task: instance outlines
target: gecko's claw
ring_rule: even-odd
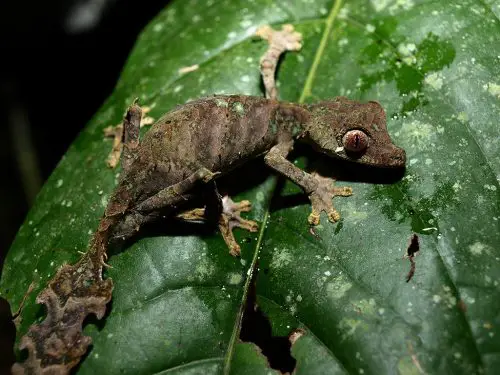
[[[309,225],[318,225],[320,222],[320,215],[322,211],[326,212],[330,222],[335,222],[340,220],[340,215],[333,206],[332,198],[336,196],[348,196],[352,195],[352,190],[350,187],[334,188],[334,180],[330,178],[320,176],[314,172],[312,175],[317,181],[317,187],[309,196],[312,206],[312,211],[308,218]]]
[[[318,225],[320,221],[320,213],[313,208],[312,211],[308,217],[308,221],[310,225]]]
[[[236,256],[240,256],[241,252],[240,246],[236,241],[233,234],[233,228],[238,227],[251,232],[256,232],[258,229],[258,225],[256,222],[242,218],[240,215],[241,212],[247,212],[251,210],[251,203],[247,200],[236,203],[228,196],[224,196],[222,200],[223,209],[219,221],[219,228],[224,239],[229,249],[231,255]]]

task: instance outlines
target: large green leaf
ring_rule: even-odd
[[[240,1],[174,1],[142,33],[114,93],[80,135],[45,186],[9,252],[1,280],[1,294],[17,309],[31,281],[36,285],[21,314],[20,335],[34,322],[43,318],[43,310],[33,299],[63,262],[75,262],[88,244],[119,174],[106,168],[104,161],[111,145],[101,137],[103,127],[120,122],[125,107],[139,94],[144,104],[154,105],[151,115],[156,118],[179,103],[211,93],[236,93],[260,95],[258,62],[267,45],[251,38],[258,24],[292,23],[304,36],[304,50],[286,55],[279,68],[280,98],[292,101],[311,101],[342,95],[361,100],[378,99],[387,110],[389,130],[395,142],[407,150],[408,168],[402,181],[388,186],[365,182],[366,169],[351,169],[358,174],[353,197],[335,201],[344,219],[336,225],[324,221],[313,237],[306,224],[309,206],[303,202],[285,204],[299,189],[288,183],[283,185],[257,162],[226,181],[229,191],[234,181],[249,183],[235,198],[253,200],[255,210],[248,216],[260,222],[261,230],[256,237],[238,232],[244,258],[232,259],[217,234],[175,228],[146,235],[125,250],[112,254],[108,274],[116,285],[110,314],[103,323],[90,322],[85,331],[93,337],[94,346],[77,373],[189,374],[234,373],[275,373],[252,344],[238,342],[241,309],[258,259],[257,302],[270,319],[274,335],[285,336],[298,326],[307,332],[291,349],[297,361],[296,374],[351,373],[393,374],[494,373],[500,365],[500,285],[500,188],[500,133],[498,123],[500,116],[500,2],[495,0],[456,1],[378,0],[275,2],[268,0]],[[413,232],[420,234],[420,249],[414,278],[406,284],[409,262],[401,259]],[[322,170],[333,162],[308,152],[298,163]],[[194,72],[179,74],[179,68],[199,64]]]

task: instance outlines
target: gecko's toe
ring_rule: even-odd
[[[347,196],[351,196],[353,193],[353,191],[351,187],[343,187],[341,188],[334,188],[333,192],[334,196],[342,196],[346,197]]]
[[[237,220],[238,222],[235,226],[246,230],[250,232],[256,232],[258,229],[258,225],[255,221],[249,220],[244,219],[240,217],[238,217]]]
[[[234,257],[240,257],[241,255],[241,249],[239,245],[235,243],[230,249],[230,255],[232,255]]]
[[[339,221],[340,219],[340,214],[334,209],[333,209],[328,212],[328,220],[333,223]]]
[[[244,212],[247,212],[251,211],[252,206],[250,201],[248,200],[242,200],[244,201],[236,202],[232,202],[232,210]]]
[[[313,209],[313,210],[309,216],[308,217],[308,221],[310,225],[318,225],[320,222],[320,213],[318,212]]]

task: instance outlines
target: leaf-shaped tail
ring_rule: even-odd
[[[23,364],[16,363],[12,369],[13,374],[42,374],[51,375],[68,374],[71,369],[77,365],[91,343],[91,338],[82,334],[82,323],[88,315],[93,314],[99,319],[104,316],[107,304],[112,298],[113,283],[111,279],[103,280],[102,273],[108,245],[109,235],[113,228],[123,217],[132,200],[126,181],[115,190],[107,206],[104,215],[92,240],[89,251],[74,265],[63,265],[48,285],[37,297],[36,302],[46,305],[47,315],[42,324],[33,324],[26,335],[21,338],[20,349],[28,349],[28,358]],[[139,132],[142,115],[142,110],[136,99],[128,109],[123,122],[124,154],[123,167],[125,171],[130,167],[139,143]]]
[[[107,236],[105,232],[98,231],[93,239],[90,251],[86,254],[74,265],[66,265],[62,266],[46,288],[37,296],[36,303],[42,303],[46,306],[47,316],[41,324],[35,324],[31,326],[27,334],[21,338],[20,349],[28,349],[28,359],[22,364],[16,363],[12,369],[13,374],[68,374],[71,368],[77,365],[91,343],[91,338],[82,334],[82,326],[84,319],[90,314],[95,314],[99,320],[104,316],[106,309],[106,304],[111,300],[113,284],[110,279],[102,280],[102,266],[107,244]]]

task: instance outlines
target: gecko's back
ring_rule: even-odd
[[[128,173],[129,179],[150,180],[148,184],[140,183],[135,186],[143,186],[149,190],[141,192],[147,196],[161,188],[177,183],[202,166],[214,172],[226,173],[240,164],[265,152],[276,143],[276,130],[271,120],[278,106],[278,102],[258,97],[236,95],[234,96],[216,96],[197,100],[181,106],[160,118],[146,134],[138,151],[138,158]]]

